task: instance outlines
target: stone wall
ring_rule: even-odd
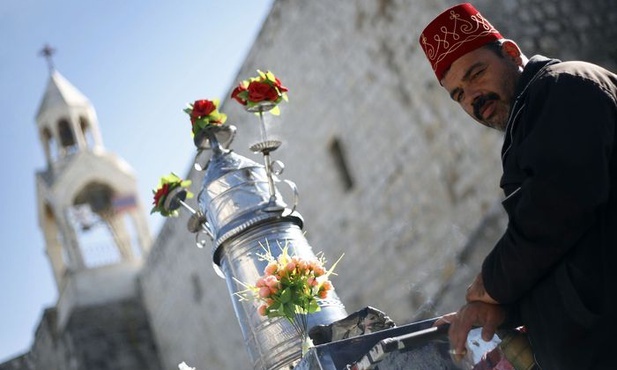
[[[183,214],[178,218],[166,222],[153,246],[141,280],[144,300],[151,323],[164,369],[177,369],[178,363],[185,362],[201,370],[214,369],[237,369],[246,368],[249,361],[242,339],[239,325],[235,317],[224,279],[217,276],[213,270],[209,246],[202,249],[196,247],[195,236],[187,230],[188,215]],[[192,176],[194,183],[200,183],[201,179],[197,176]],[[188,201],[195,207],[195,203]]]
[[[566,60],[584,60],[596,63],[615,71],[617,66],[617,45],[614,41],[617,37],[617,3],[612,0],[599,0],[577,1],[573,0],[557,1],[529,0],[514,0],[488,1],[484,0],[477,3],[483,11],[500,30],[504,36],[515,40],[524,51],[530,54],[539,53],[549,56],[553,56]]]
[[[56,310],[52,308],[45,310],[36,332],[33,345],[29,352],[6,363],[0,365],[1,370],[102,370],[137,369],[162,370],[153,335],[150,329],[147,316],[140,300],[127,300],[118,302],[111,302],[101,305],[76,308],[71,314],[66,326],[58,331],[58,319]]]
[[[30,354],[29,352],[14,358],[6,362],[0,364],[0,370],[35,370],[30,359]]]
[[[71,366],[63,369],[97,369],[101,370],[124,369],[139,369],[162,370],[158,356],[156,343],[154,342],[148,318],[141,301],[136,299],[95,306],[81,307],[74,310],[62,335],[65,344],[70,348],[71,356]],[[43,369],[45,362],[39,360],[37,369]]]
[[[301,197],[298,211],[304,216],[307,236],[315,251],[323,251],[332,262],[345,252],[333,280],[339,296],[350,313],[369,305],[383,310],[399,325],[452,310],[461,305],[465,287],[478,270],[481,260],[505,227],[498,185],[501,169],[499,158],[501,135],[472,122],[448,97],[436,80],[417,42],[421,30],[436,14],[456,2],[442,0],[417,2],[403,0],[307,1],[277,0],[238,75],[238,81],[255,75],[255,69],[272,70],[289,88],[289,103],[282,103],[282,115],[272,121],[284,143],[272,156],[286,163],[283,177],[297,182]],[[184,361],[200,370],[247,368],[248,360],[225,284],[212,270],[209,246],[203,249],[195,248],[195,237],[186,230],[186,216],[166,222],[152,251],[141,281],[146,306],[166,370]],[[615,46],[616,8],[614,0],[560,1],[518,0],[479,0],[474,3],[507,37],[517,40],[528,56],[540,53],[565,59],[584,58],[614,69],[617,62]],[[255,161],[262,160],[247,149],[254,141],[257,118],[243,111],[235,102],[225,99],[222,110],[229,115],[228,122],[238,127],[238,135],[231,147]],[[194,193],[198,193],[201,173],[189,171]]]

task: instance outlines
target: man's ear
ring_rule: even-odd
[[[502,42],[501,49],[504,57],[508,58],[512,60],[519,66],[523,66],[522,52],[518,46],[514,41],[506,39]]]

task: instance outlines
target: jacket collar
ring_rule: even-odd
[[[560,60],[548,58],[540,55],[535,55],[530,58],[526,64],[524,68],[520,78],[517,84],[515,96],[519,99],[534,78],[539,75],[539,73],[545,66],[556,64],[561,62]]]
[[[510,108],[510,112],[505,131],[505,136],[502,151],[502,162],[511,147],[515,123],[520,110],[524,107],[523,99],[522,99],[528,87],[537,77],[541,75],[544,68],[550,65],[556,64],[561,62],[560,60],[547,58],[541,55],[537,55],[530,58],[526,64],[520,77],[516,87],[515,94],[516,98],[513,102]]]

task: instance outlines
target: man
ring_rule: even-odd
[[[449,335],[453,353],[460,356],[465,353],[465,343],[469,330],[475,326],[481,326],[484,340],[490,339],[497,329],[525,325],[538,368],[547,370],[616,368],[617,358],[612,353],[612,339],[617,332],[617,289],[612,285],[617,275],[617,150],[615,143],[617,116],[617,76],[599,66],[582,62],[564,62],[539,56],[527,59],[516,43],[503,37],[471,4],[460,4],[444,11],[425,28],[420,38],[420,43],[438,79],[449,95],[464,111],[481,124],[505,132],[502,153],[503,173],[500,184],[505,194],[503,205],[508,216],[508,225],[503,235],[485,259],[480,272],[467,291],[467,303],[458,312],[444,316],[437,324],[450,322]]]

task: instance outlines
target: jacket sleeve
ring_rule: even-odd
[[[613,147],[615,116],[615,103],[610,96],[588,79],[572,75],[546,76],[537,82],[529,92],[524,113],[514,134],[517,147],[512,152],[517,169],[523,174],[520,188],[503,202],[509,218],[506,231],[483,263],[482,272],[486,288],[489,294],[500,303],[512,303],[518,300],[553,269],[570,249],[574,247],[593,225],[598,209],[608,199],[610,183],[609,161]],[[504,175],[509,170],[504,163]]]

